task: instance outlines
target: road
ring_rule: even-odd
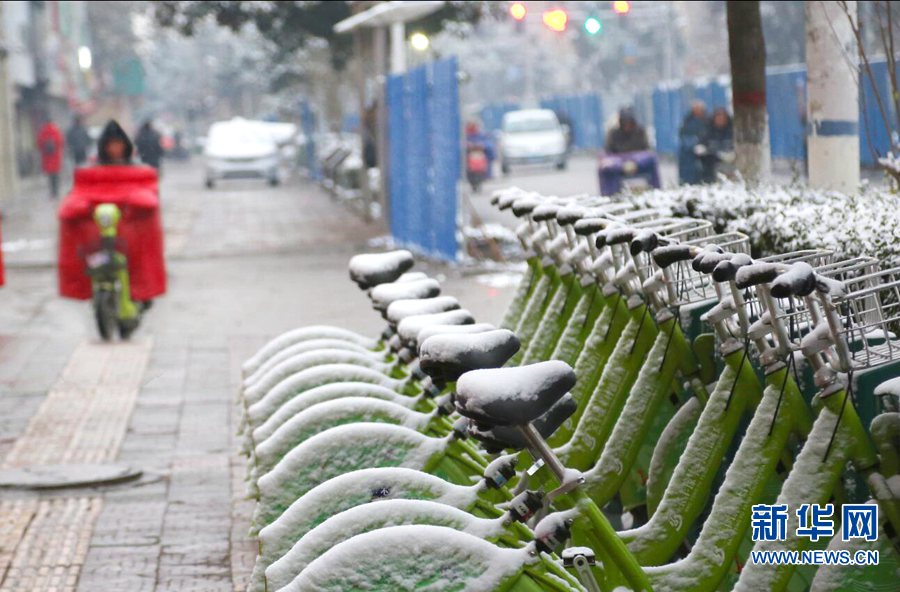
[[[52,464],[121,462],[144,471],[141,479],[117,485],[38,492],[0,488],[0,592],[100,590],[207,592],[242,590],[255,555],[254,543],[246,537],[250,504],[244,498],[244,459],[236,454],[236,397],[239,365],[263,342],[286,329],[309,324],[335,324],[375,336],[383,324],[347,277],[346,260],[386,231],[379,225],[366,225],[317,188],[297,179],[275,189],[251,181],[223,184],[211,191],[204,189],[198,164],[173,164],[166,169],[161,185],[170,293],[156,302],[130,345],[98,343],[87,302],[60,300],[55,285],[53,204],[42,194],[23,198],[5,211],[4,239],[9,247],[6,286],[0,289],[0,469]],[[498,322],[514,288],[507,284],[486,284],[452,267],[418,264],[443,282],[443,293],[455,295],[480,320]]]
[[[597,171],[597,158],[589,155],[576,155],[570,158],[566,170],[560,171],[550,166],[525,166],[514,168],[508,176],[497,175],[486,183],[479,194],[468,197],[476,212],[484,222],[501,224],[514,229],[515,219],[511,213],[498,211],[489,204],[490,194],[495,190],[511,186],[516,186],[526,190],[534,191],[547,196],[567,196],[581,194],[590,194],[595,195],[599,193],[599,183]],[[663,160],[659,168],[664,187],[673,186],[677,183],[677,170],[674,164]]]

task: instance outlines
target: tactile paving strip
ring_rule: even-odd
[[[112,345],[85,341],[77,347],[64,370],[22,435],[13,446],[3,463],[3,467],[18,467],[43,464],[82,463],[100,463],[114,460],[125,433],[144,374],[152,343],[148,340]],[[94,523],[102,507],[102,497],[82,496],[40,500],[32,499],[0,502],[0,591],[66,592],[75,590],[79,574],[88,550]]]

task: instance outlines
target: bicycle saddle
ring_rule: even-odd
[[[389,323],[396,325],[405,317],[424,314],[432,314],[452,310],[459,309],[460,305],[457,299],[451,296],[439,296],[434,298],[414,299],[405,299],[393,301],[387,308],[385,316]]]
[[[395,281],[405,272],[413,266],[414,262],[413,256],[408,250],[399,250],[383,253],[356,255],[350,259],[349,266],[350,277],[361,289],[365,290],[381,284]]]
[[[469,434],[484,444],[488,452],[496,452],[506,449],[522,449],[527,447],[527,442],[519,429],[513,426],[494,426],[488,429],[479,426],[472,422],[469,427]],[[534,421],[533,426],[543,438],[548,438],[574,413],[578,406],[577,402],[568,392],[552,406],[549,410]]]
[[[465,325],[453,325],[447,324],[429,325],[421,329],[415,340],[421,344],[427,339],[435,335],[445,334],[469,334],[480,333],[496,329],[495,326],[489,323],[476,323]]]
[[[369,294],[375,308],[380,311],[385,311],[391,303],[397,300],[431,298],[440,294],[440,284],[432,278],[412,281],[381,284],[373,288]]]
[[[419,315],[415,315],[404,318],[397,326],[397,332],[403,343],[412,349],[417,349],[418,343],[418,336],[421,330],[426,327],[432,325],[468,325],[474,323],[474,318],[468,310],[464,309],[459,309],[439,313]]]
[[[462,375],[457,382],[456,406],[459,413],[480,423],[492,425],[521,425],[531,422],[546,412],[574,386],[576,379],[574,372],[569,365],[561,361],[547,361],[524,366],[509,368],[474,370]]]
[[[514,333],[504,328],[491,331],[472,334],[446,334],[436,335],[420,342],[419,355],[419,364],[422,371],[431,376],[434,381],[450,382],[455,381],[463,374],[473,369],[497,368],[503,365],[519,350],[520,342]]]

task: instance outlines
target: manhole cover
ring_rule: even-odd
[[[67,464],[65,465],[42,465],[19,468],[5,469],[0,469],[0,488],[35,489],[50,489],[93,486],[112,484],[141,477],[142,471],[125,465],[105,464]]]

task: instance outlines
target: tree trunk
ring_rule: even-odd
[[[743,1],[729,0],[726,4],[733,100],[736,167],[746,181],[754,185],[769,179],[771,166],[769,132],[766,105],[765,44],[758,1]]]
[[[808,98],[807,103],[809,171],[809,183],[811,187],[851,192],[858,188],[860,179],[859,112],[859,74],[857,64],[858,48],[854,31],[857,8],[856,1],[838,2],[806,1],[806,42]]]

